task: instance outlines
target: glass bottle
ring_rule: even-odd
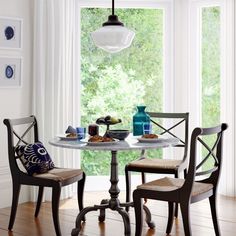
[[[143,126],[146,124],[150,124],[150,117],[145,111],[146,106],[137,106],[137,110],[138,110],[136,114],[133,117],[133,134],[134,136],[143,135]]]

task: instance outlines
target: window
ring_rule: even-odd
[[[221,82],[220,57],[220,10],[220,6],[214,7],[203,7],[201,10],[201,17],[202,27],[201,36],[201,50],[202,54],[201,73],[202,74],[201,79],[201,107],[202,127],[208,127],[213,126],[219,124],[220,120],[220,86]]]
[[[198,0],[200,1],[192,1],[191,14],[191,29],[190,34],[191,56],[192,60],[190,66],[190,89],[191,93],[190,98],[190,112],[192,119],[192,128],[197,126],[206,127],[214,126],[225,120],[221,120],[222,115],[224,115],[222,107],[224,96],[222,96],[223,86],[225,82],[226,78],[224,71],[225,69],[225,56],[227,52],[224,39],[226,28],[225,1],[212,0],[204,1]],[[205,157],[208,152],[204,148],[202,151],[202,157]],[[208,161],[205,167],[207,168]],[[199,154],[199,159],[201,158]]]
[[[201,124],[202,127],[209,127],[214,126],[219,124],[220,120],[220,103],[220,92],[221,78],[220,53],[221,49],[220,44],[220,7],[218,6],[212,7],[203,7],[201,10],[201,61],[202,59],[201,68]],[[213,159],[212,156],[204,166],[204,168],[208,169],[208,166],[212,166]],[[209,152],[204,148],[201,152],[204,158]],[[214,142],[215,138],[210,136],[206,142]]]
[[[131,0],[123,1],[117,1],[117,14],[127,27],[135,30],[138,26],[155,22],[153,34],[159,37],[149,40],[151,32],[142,28],[141,36],[137,35],[132,47],[116,55],[108,55],[94,46],[90,38],[90,32],[100,27],[110,13],[110,2],[89,0],[85,1],[78,1],[79,7],[79,21],[81,21],[81,57],[82,103],[82,123],[86,127],[88,123],[92,123],[101,115],[111,114],[123,119],[122,128],[132,128],[131,120],[137,104],[144,103],[148,106],[149,110],[160,109],[164,111],[190,112],[190,130],[197,126],[210,126],[220,122],[228,122],[231,129],[227,129],[224,152],[227,157],[226,170],[223,174],[225,191],[231,191],[234,182],[227,183],[228,179],[233,179],[235,168],[234,151],[235,121],[234,60],[234,49],[235,45],[234,38],[235,29],[234,16],[234,0],[202,0],[176,1],[168,0],[154,1],[148,0],[135,2]],[[109,152],[105,158],[104,153],[100,154],[96,153],[96,158],[89,152],[85,158],[92,161],[83,161],[83,168],[91,174],[108,174],[110,158]],[[154,48],[153,54],[157,55],[157,58],[149,60],[147,47],[149,43],[150,48]],[[149,88],[153,88],[152,94],[157,98],[154,103],[146,95]],[[125,151],[120,159],[124,163],[130,160]],[[143,76],[146,66],[150,68],[148,75]],[[146,38],[141,44],[137,41],[140,37]],[[121,87],[125,88],[124,92],[117,93]],[[125,96],[130,89],[135,93]],[[105,90],[107,95],[98,96]],[[150,83],[152,76],[156,83]],[[108,88],[117,91],[112,94]],[[135,21],[135,17],[139,17],[140,21]],[[143,48],[143,42],[148,43]],[[121,164],[120,170],[124,169]],[[105,96],[106,100],[100,98]]]
[[[81,7],[80,15],[81,29],[81,84],[82,88],[81,101],[81,125],[87,126],[87,125],[95,122],[98,117],[102,116],[111,115],[122,119],[122,123],[115,126],[114,128],[132,129],[132,117],[136,111],[136,106],[144,103],[149,111],[162,111],[164,106],[164,83],[170,80],[169,75],[164,78],[164,72],[171,62],[164,60],[166,54],[164,43],[166,41],[166,28],[170,29],[166,23],[166,19],[168,15],[164,7],[141,8],[123,7],[116,9],[116,13],[121,21],[129,28],[135,31],[136,35],[131,47],[116,54],[109,54],[96,47],[92,41],[90,33],[100,27],[110,13],[110,9],[93,7]],[[108,175],[110,171],[110,153],[106,152],[97,152],[83,151],[81,155],[82,168],[86,171],[87,175]],[[123,173],[125,164],[138,157],[139,152],[119,152],[119,170]],[[100,127],[100,133],[105,132],[105,127]],[[168,52],[170,52],[170,47],[168,47]]]

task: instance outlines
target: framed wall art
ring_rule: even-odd
[[[22,19],[16,18],[0,17],[0,48],[3,49],[21,49],[22,47]]]
[[[21,87],[22,83],[22,58],[20,57],[0,57],[0,87]]]

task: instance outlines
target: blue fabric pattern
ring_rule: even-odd
[[[54,168],[54,164],[51,158],[46,149],[41,142],[37,142],[33,144],[24,145],[20,145],[16,147],[15,151],[17,155],[20,159],[23,165],[27,171],[29,175],[45,173],[49,170]]]

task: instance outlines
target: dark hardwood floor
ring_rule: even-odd
[[[54,236],[55,234],[52,219],[50,202],[43,203],[39,217],[35,220],[34,215],[34,210],[35,204],[30,202],[19,205],[13,232],[8,232],[7,228],[9,218],[10,208],[0,209],[0,236]],[[84,236],[123,236],[123,224],[120,215],[117,213],[109,210],[107,213],[107,217],[105,223],[98,223],[97,217],[99,212],[94,212],[88,213],[86,222],[81,233]],[[213,228],[208,201],[203,201],[192,205],[191,206],[191,217],[193,236],[215,236]],[[236,199],[220,196],[218,199],[218,213],[222,236],[231,236],[236,235]],[[148,200],[148,205],[152,213],[156,226],[155,230],[150,230],[145,226],[143,232],[143,236],[164,236],[167,219],[167,203]],[[60,212],[60,220],[63,236],[69,236],[73,227],[78,210],[76,198],[67,200],[61,201]],[[99,200],[103,198],[109,198],[106,192],[85,192],[85,207],[94,203],[99,203]],[[171,236],[184,236],[181,216],[180,214],[179,219],[175,220]],[[134,234],[134,227],[135,223],[133,210],[130,211],[132,236]],[[124,199],[124,193],[121,193],[121,199]]]

